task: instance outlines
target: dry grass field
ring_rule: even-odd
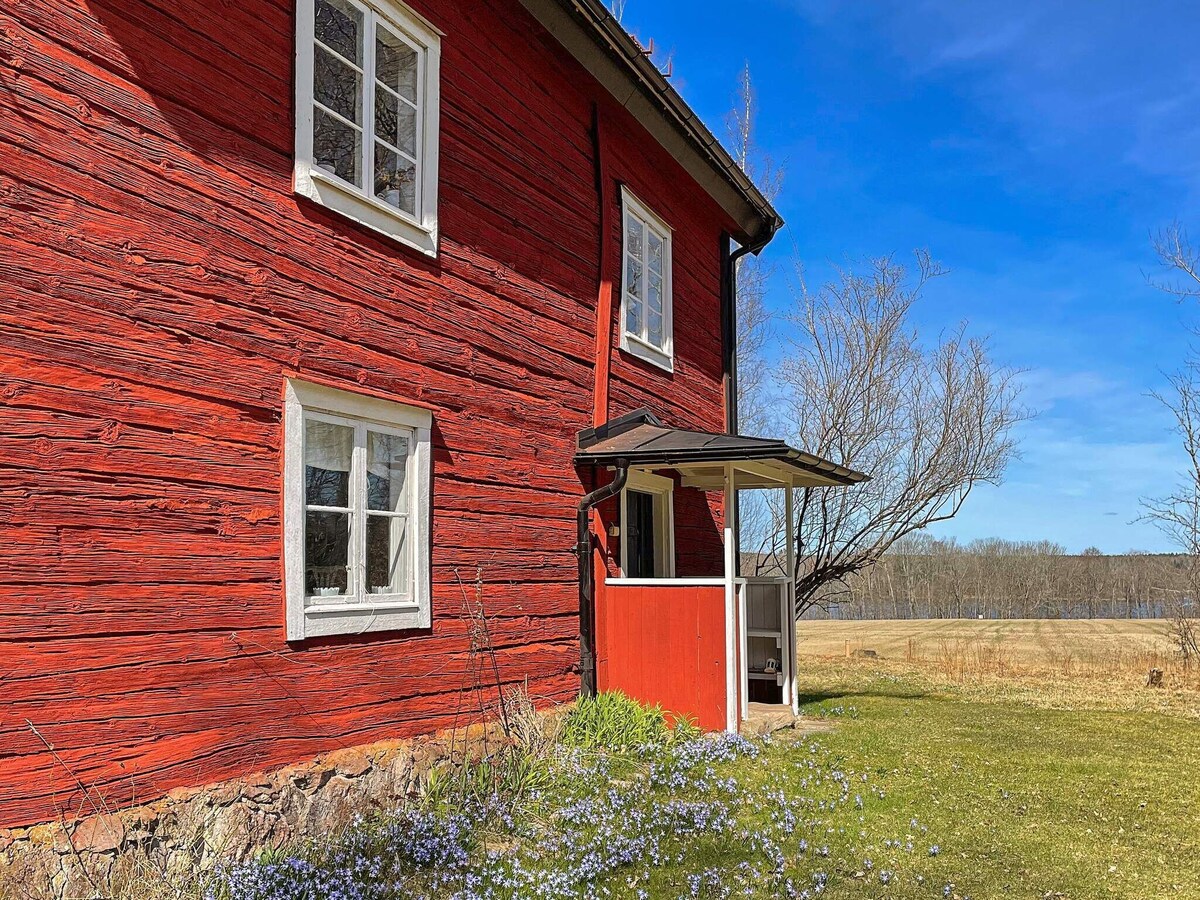
[[[1200,717],[1200,667],[1185,668],[1173,650],[1168,635],[1168,624],[1162,620],[979,620],[931,620],[802,621],[798,627],[800,657],[821,658],[827,663],[852,657],[851,663],[868,663],[873,667],[967,694],[999,694],[1007,698],[1046,708],[1151,710]],[[1164,684],[1160,689],[1146,688],[1147,675],[1152,667],[1164,670]],[[878,659],[859,660],[860,651],[874,651]]]
[[[1016,664],[1057,667],[1068,658],[1091,664],[1108,664],[1125,656],[1153,654],[1165,660],[1173,654],[1167,635],[1167,623],[1162,620],[1095,619],[1091,620],[995,620],[941,619],[934,620],[804,621],[800,626],[802,653],[822,656],[845,655],[845,642],[850,641],[853,649],[871,647],[887,658],[904,658],[910,651],[910,642],[914,642],[919,656],[933,656],[943,644],[971,643],[1003,650]]]

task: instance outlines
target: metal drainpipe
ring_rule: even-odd
[[[728,253],[726,260],[727,269],[726,276],[725,331],[730,345],[726,351],[727,355],[726,364],[727,369],[726,386],[727,432],[731,434],[738,433],[737,378],[737,264],[743,256],[760,252],[773,239],[774,233],[770,231],[766,236]]]
[[[617,460],[614,478],[610,483],[584,496],[579,503],[577,517],[577,551],[579,570],[580,671],[581,681],[581,695],[590,697],[596,694],[594,575],[592,545],[589,519],[591,511],[598,504],[618,494],[626,485],[629,463],[625,460]]]
[[[726,271],[726,300],[724,314],[724,331],[730,344],[726,349],[725,364],[727,368],[726,387],[727,430],[729,434],[737,434],[739,426],[738,415],[737,352],[737,263],[745,255],[760,252],[775,235],[771,231],[765,237],[728,253],[728,237],[723,242]],[[734,532],[734,550],[735,574],[740,574],[740,534]],[[733,498],[735,521],[740,522],[740,497],[734,489]]]

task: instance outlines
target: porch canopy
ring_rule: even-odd
[[[798,711],[794,623],[796,610],[793,488],[844,487],[865,481],[866,475],[775,440],[667,427],[649,411],[642,409],[579,433],[575,463],[581,467],[614,470],[614,479],[582,499],[579,513],[581,660],[585,689],[620,690],[629,696],[695,720],[704,728],[736,731],[748,715],[750,702]],[[675,577],[675,481],[652,473],[675,472],[681,487],[724,494],[720,576]],[[737,549],[737,492],[748,489],[782,489],[786,556],[784,577],[741,577]],[[619,575],[611,576],[606,566],[599,582],[594,581],[589,520],[597,503],[621,495],[620,521],[607,528],[595,517],[596,533],[619,538]],[[636,513],[626,509],[630,493],[640,495]]]
[[[588,466],[613,466],[620,460],[639,470],[674,469],[680,473],[684,486],[707,490],[725,490],[728,463],[736,463],[733,489],[836,486],[852,485],[866,480],[869,476],[794,448],[779,440],[665,427],[649,410],[640,410],[579,434],[576,464]]]

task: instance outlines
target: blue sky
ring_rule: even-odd
[[[787,174],[779,208],[789,226],[766,253],[777,266],[773,304],[786,305],[797,259],[810,282],[826,280],[832,266],[926,246],[951,272],[930,289],[918,312],[922,332],[930,336],[965,319],[974,333],[989,334],[997,358],[1025,370],[1025,402],[1039,414],[1019,431],[1022,459],[1012,466],[1003,485],[974,493],[959,518],[937,530],[943,536],[1051,539],[1076,552],[1092,544],[1108,552],[1167,549],[1157,531],[1137,519],[1140,498],[1168,488],[1181,464],[1167,414],[1148,394],[1183,360],[1200,310],[1181,306],[1146,283],[1157,272],[1149,234],[1175,220],[1200,227],[1200,10],[1194,2],[1046,2],[763,0],[733,6],[725,0],[627,0],[624,25],[674,58],[674,84],[721,137],[740,67],[749,62],[758,94],[758,141]]]

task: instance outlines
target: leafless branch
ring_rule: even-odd
[[[847,269],[814,293],[802,280],[789,319],[792,331],[789,350],[777,373],[785,395],[781,410],[796,444],[814,453],[868,472],[874,480],[848,489],[809,488],[801,491],[797,522],[797,586],[801,607],[824,603],[838,585],[875,564],[899,540],[956,514],[976,483],[998,483],[1016,451],[1012,428],[1028,415],[1019,403],[1018,371],[995,363],[984,340],[968,336],[965,326],[959,326],[930,346],[921,341],[912,323],[911,311],[926,284],[944,272],[925,252],[919,252],[914,275],[888,257],[874,261],[863,275]]]
[[[1153,246],[1161,264],[1168,274],[1166,279],[1151,279],[1152,283],[1181,300],[1200,300],[1200,251],[1191,244],[1186,232],[1180,224],[1174,223],[1153,236]]]

